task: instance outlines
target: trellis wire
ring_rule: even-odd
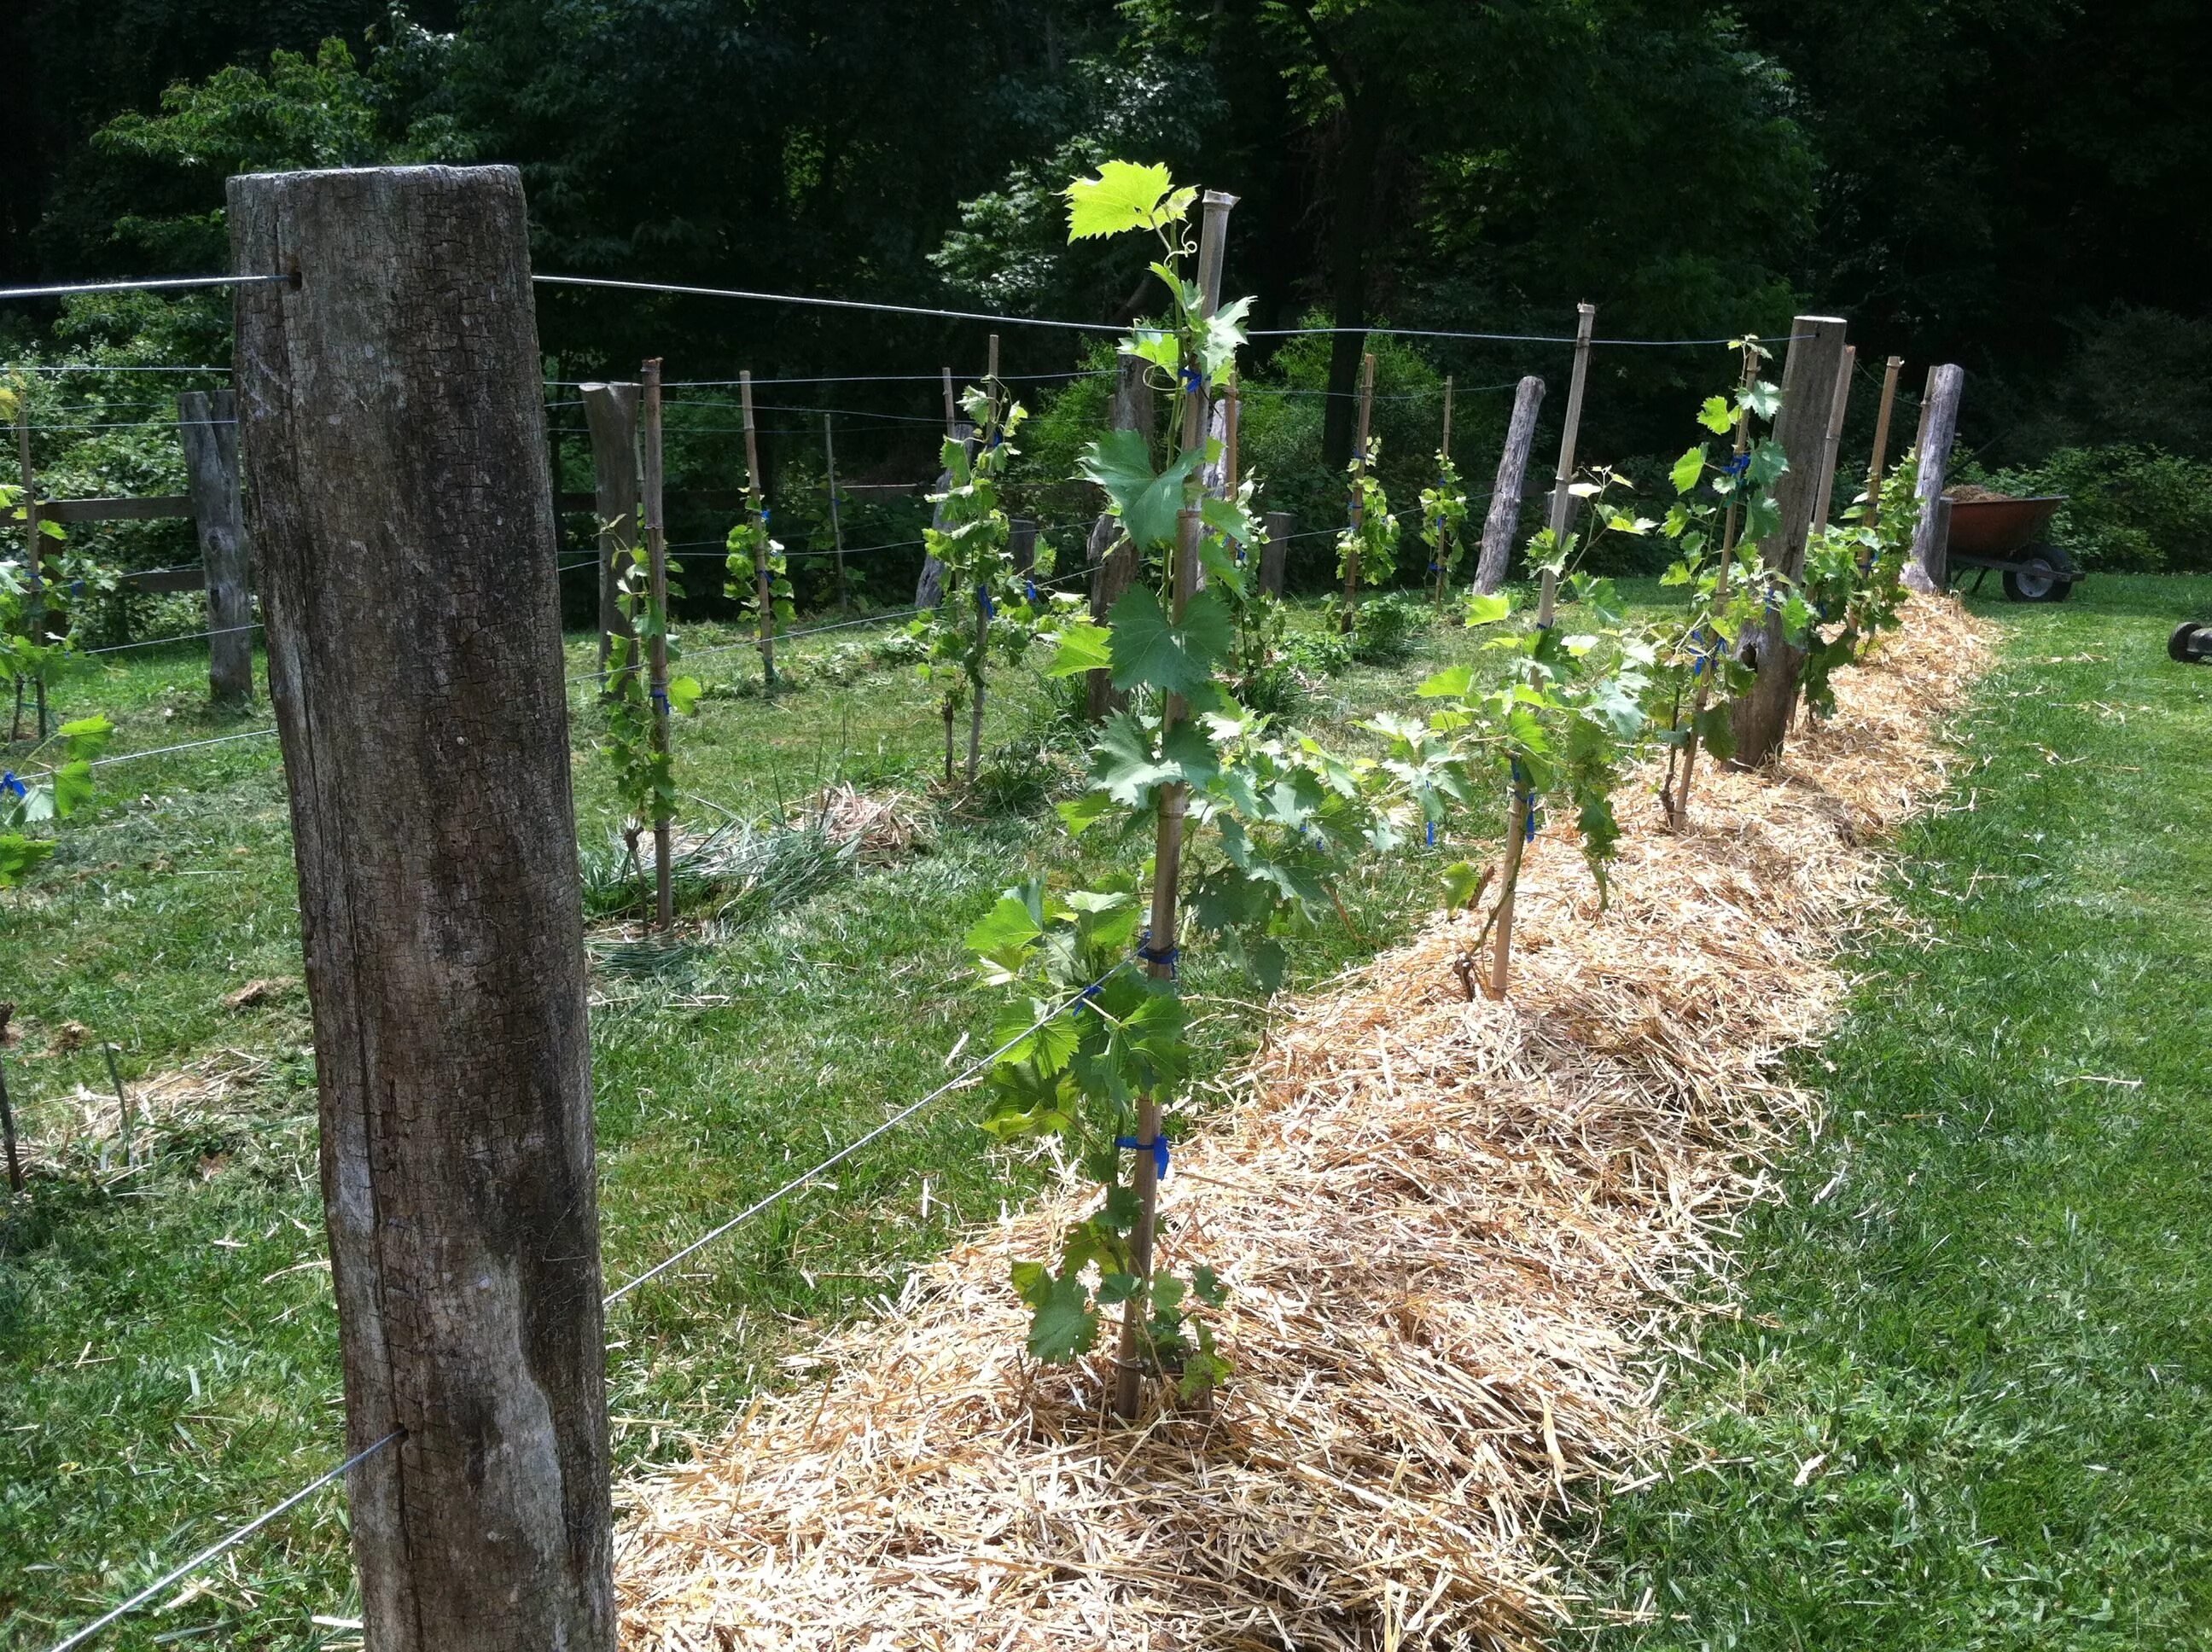
[[[106,1627],[148,1602],[167,1588],[250,1536],[356,1466],[404,1436],[405,1430],[396,1430],[329,1471],[167,1572],[152,1584],[50,1648],[48,1652],[70,1652]]]
[[[271,274],[247,274],[206,276],[148,278],[3,288],[0,288],[0,300],[54,297],[94,293],[237,286],[290,281],[289,276]]]
[[[648,1269],[608,1293],[602,1300],[605,1309],[825,1173],[934,1102],[968,1085],[1004,1054],[1072,1007],[1089,1001],[1089,995],[1121,972],[1132,967],[1133,961],[1123,959],[1090,984],[1067,996],[1019,1032],[969,1065],[959,1075],[905,1107],[817,1164]]]

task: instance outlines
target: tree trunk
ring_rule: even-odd
[[[1267,540],[1261,553],[1259,570],[1259,588],[1263,594],[1280,598],[1283,593],[1288,541],[1295,531],[1295,515],[1287,512],[1272,512],[1266,513],[1265,525]]]
[[[602,674],[607,668],[613,636],[635,637],[617,599],[621,580],[632,561],[639,538],[638,384],[594,382],[579,386],[590,435],[593,468],[599,554],[599,659]]]
[[[219,708],[243,710],[253,699],[250,557],[239,481],[236,398],[233,391],[186,392],[179,397],[179,430],[204,576],[210,647],[210,699]]]
[[[1509,569],[1517,530],[1527,466],[1546,386],[1543,380],[1532,374],[1520,380],[1485,524],[1474,590],[1482,595],[1494,594],[1501,588]]]
[[[1915,495],[1921,502],[1921,515],[1903,577],[1905,583],[1916,591],[1930,594],[1942,590],[1947,581],[1947,549],[1939,532],[1936,503],[1943,494],[1956,433],[1957,420],[1964,384],[1964,368],[1955,365],[1942,365],[1931,369],[1928,380],[1919,444],[1919,467]]]
[[[402,1435],[349,1474],[349,1495],[369,1652],[612,1652],[616,1645],[591,1071],[551,494],[521,187],[514,168],[428,167],[233,177],[228,195],[235,269],[293,273],[298,283],[240,286],[234,300],[246,467],[266,599],[270,680],[290,797],[320,1100],[321,1167],[351,1450]]]
[[[1370,276],[1370,246],[1374,223],[1378,167],[1387,118],[1382,97],[1371,92],[1347,99],[1345,134],[1334,171],[1331,206],[1334,218],[1328,264],[1333,325],[1342,330],[1333,337],[1323,434],[1323,462],[1332,471],[1341,472],[1351,461],[1355,436],[1354,396],[1368,341],[1366,326]]]
[[[1796,317],[1784,365],[1781,405],[1772,432],[1790,465],[1776,488],[1781,526],[1759,547],[1760,567],[1794,580],[1802,574],[1808,540],[1815,518],[1827,430],[1844,355],[1846,323],[1838,318]],[[1804,655],[1784,640],[1782,615],[1771,610],[1761,625],[1747,634],[1755,639],[1757,678],[1750,690],[1730,710],[1740,765],[1763,765],[1779,756],[1793,715]],[[1747,580],[1761,577],[1747,568]]]

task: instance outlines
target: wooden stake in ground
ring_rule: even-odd
[[[641,367],[642,438],[641,499],[650,605],[659,623],[647,641],[647,681],[651,713],[652,751],[663,759],[669,753],[671,708],[668,689],[666,545],[665,516],[665,464],[661,360],[653,357]],[[670,817],[657,812],[653,825],[655,850],[656,920],[661,932],[673,930],[672,845]]]
[[[1703,669],[1692,669],[1696,681],[1690,723],[1683,747],[1679,783],[1672,780],[1662,788],[1662,804],[1669,829],[1680,832],[1686,825],[1690,796],[1701,741],[1700,723],[1708,704],[1711,683],[1719,668],[1724,641],[1716,635],[1705,643],[1711,651]],[[1724,609],[1728,599],[1733,556],[1742,519],[1740,493],[1732,493],[1728,505],[1716,575],[1713,610]],[[1747,392],[1756,382],[1760,358],[1756,341],[1747,340],[1743,345],[1741,386]],[[1734,456],[1741,461],[1749,448],[1750,425],[1747,414],[1737,421]]]
[[[1115,516],[1103,511],[1093,524],[1085,549],[1093,571],[1090,608],[1094,623],[1105,624],[1114,606],[1134,583],[1139,566],[1138,554]],[[1154,396],[1145,379],[1146,362],[1125,355],[1117,357],[1117,374],[1109,419],[1110,428],[1140,431],[1150,445],[1155,422]],[[1102,723],[1109,713],[1126,706],[1127,695],[1113,689],[1110,671],[1097,669],[1085,673],[1085,718],[1092,725]]]
[[[1904,364],[1902,358],[1893,355],[1887,358],[1874,438],[1871,462],[1866,485],[1868,502],[1867,523],[1871,525],[1879,520],[1881,489],[1885,471],[1889,433],[1900,370]]]
[[[1340,619],[1340,629],[1348,635],[1356,632],[1358,580],[1360,569],[1359,538],[1364,521],[1364,485],[1367,471],[1376,356],[1371,351],[1363,355],[1349,520],[1350,544],[1346,558],[1344,610]]]
[[[1504,582],[1517,530],[1527,467],[1546,386],[1543,379],[1530,374],[1520,380],[1486,515],[1474,588],[1480,594],[1494,596]]]
[[[18,502],[23,514],[27,632],[33,647],[44,647],[48,641],[44,598],[43,561],[30,434],[30,402],[27,393],[18,400],[15,426],[21,491]],[[49,733],[46,677],[42,668],[33,677],[37,737],[43,742]],[[23,688],[19,679],[11,739],[19,738]]]
[[[1793,320],[1793,337],[1784,359],[1781,404],[1771,436],[1782,447],[1789,466],[1775,489],[1781,525],[1758,549],[1762,569],[1793,582],[1802,574],[1806,549],[1816,518],[1827,427],[1833,406],[1836,380],[1843,369],[1846,323],[1838,318],[1800,316]],[[1757,677],[1750,690],[1730,708],[1739,763],[1748,768],[1771,762],[1781,754],[1794,713],[1804,655],[1784,638],[1781,604],[1775,601],[1753,637]]]
[[[1938,531],[1948,525],[1936,507],[1945,491],[1965,379],[1964,368],[1955,365],[1940,365],[1930,370],[1923,410],[1916,494],[1923,509],[1903,575],[1904,584],[1923,594],[1942,592],[1948,582],[1948,535]]]
[[[1448,529],[1439,535],[1439,543],[1435,548],[1435,604],[1437,613],[1441,615],[1447,592],[1449,544]],[[1438,454],[1440,465],[1449,463],[1454,397],[1454,379],[1448,375],[1444,381],[1442,430]]]
[[[290,799],[320,1102],[321,1169],[343,1371],[349,1452],[379,1449],[347,1477],[368,1645],[386,1652],[616,1652],[588,1021],[552,504],[521,183],[514,168],[422,167],[234,177],[228,188],[234,269],[296,281],[241,285],[234,296],[243,460],[266,610],[270,680]]]
[[[970,722],[965,768],[965,783],[973,787],[979,772],[981,735],[986,699],[985,663],[991,614],[987,569],[977,569],[975,587],[971,594],[975,608],[975,666],[970,674]],[[999,438],[1000,385],[999,380],[1000,335],[988,335],[985,391],[987,410],[981,434],[982,451],[987,451]]]
[[[1507,989],[1518,876],[1527,842],[1533,835],[1534,800],[1524,780],[1516,774],[1511,788],[1499,892],[1493,912],[1492,951],[1486,992],[1493,999],[1504,998]],[[1572,488],[1595,313],[1594,304],[1577,304],[1577,332],[1548,524],[1556,550],[1565,545],[1572,524],[1576,500]],[[1538,626],[1547,629],[1554,622],[1558,586],[1558,572],[1547,566],[1540,577]]]
[[[823,427],[828,510],[832,531],[837,599],[841,613],[849,613],[850,604],[837,479],[831,415],[824,413]]]
[[[634,562],[640,538],[638,428],[640,386],[634,383],[589,382],[579,386],[589,433],[593,468],[599,569],[599,659],[604,693],[615,692],[614,684],[605,683],[613,640],[618,636],[635,641],[635,633],[619,600],[622,580]],[[635,671],[636,653],[633,647],[629,656]]]
[[[252,619],[248,550],[238,477],[236,403],[233,391],[186,392],[179,397],[179,432],[204,572],[209,637],[210,697],[216,707],[234,710],[250,707],[253,698]]]
[[[1141,1284],[1126,1303],[1118,1340],[1114,1410],[1125,1421],[1139,1414],[1147,1357],[1144,1328],[1149,1312],[1158,1194],[1155,1147],[1160,1138],[1164,1097],[1149,1093],[1139,1097],[1132,1181],[1140,1206],[1138,1221],[1131,1234],[1131,1269]],[[1154,980],[1175,979],[1179,917],[1178,897],[1188,785],[1175,782],[1159,789],[1150,922],[1145,957]],[[1209,191],[1203,197],[1199,260],[1201,275],[1201,314],[1210,319],[1218,307],[1227,221],[1237,197]],[[1194,484],[1180,515],[1171,580],[1171,618],[1177,629],[1184,623],[1188,601],[1195,590],[1203,525]],[[1181,446],[1185,453],[1201,448],[1206,439],[1209,398],[1202,384],[1193,382],[1183,397]],[[1184,697],[1170,694],[1162,703],[1162,738],[1189,714]]]
[[[7,1087],[3,1060],[0,1060],[0,1141],[3,1141],[9,1183],[12,1193],[20,1193],[25,1191],[25,1181],[20,1162],[15,1120]],[[0,1013],[0,1043],[4,1043],[7,1017]]]
[[[755,529],[754,563],[758,641],[765,689],[772,695],[776,686],[775,656],[775,602],[768,542],[768,518],[765,511],[750,370],[740,373],[740,396],[747,470],[746,512]]]
[[[126,1167],[136,1165],[136,1158],[131,1106],[124,1084],[119,1076],[115,1046],[111,1042],[103,1041],[101,1047],[106,1067],[118,1102],[118,1133]]]
[[[1838,471],[1840,447],[1856,359],[1856,347],[1846,344],[1834,389],[1823,455],[1821,477],[1815,495],[1816,514],[1812,531],[1815,534],[1826,532],[1832,509],[1834,483]]]

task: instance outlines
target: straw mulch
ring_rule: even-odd
[[[617,1576],[632,1648],[1523,1648],[1571,1619],[1543,1522],[1642,1472],[1662,1445],[1650,1376],[1687,1280],[1722,1263],[1730,1215],[1768,1189],[1765,1161],[1808,1127],[1814,1102],[1786,1081],[1783,1057],[1818,1036],[1841,990],[1831,962],[1843,932],[1884,914],[1875,838],[1942,787],[1945,760],[1934,732],[1985,656],[1978,627],[1948,600],[1919,599],[1875,664],[1842,676],[1834,722],[1798,732],[1779,778],[1706,771],[1685,838],[1651,830],[1656,804],[1640,801],[1602,917],[1571,840],[1547,835],[1529,853],[1510,1002],[1468,1001],[1449,964],[1471,929],[1445,922],[1288,1017],[1227,1107],[1177,1158],[1164,1211],[1169,1259],[1212,1262],[1232,1289],[1222,1329],[1237,1374],[1212,1406],[1121,1428],[1100,1420],[1106,1364],[1038,1371],[1019,1357],[1025,1318],[1006,1282],[1010,1259],[1046,1254],[1079,1189],[984,1230],[915,1280],[893,1311],[837,1335],[799,1368],[825,1374],[756,1406],[696,1463],[631,1488]]]

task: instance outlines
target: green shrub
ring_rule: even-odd
[[[2015,495],[2060,494],[2068,498],[2052,525],[2051,539],[2087,568],[2136,572],[2212,572],[2212,463],[2180,457],[2147,445],[2112,444],[2057,449],[2037,465],[1985,471],[1969,465],[1960,479],[1974,481]]]

